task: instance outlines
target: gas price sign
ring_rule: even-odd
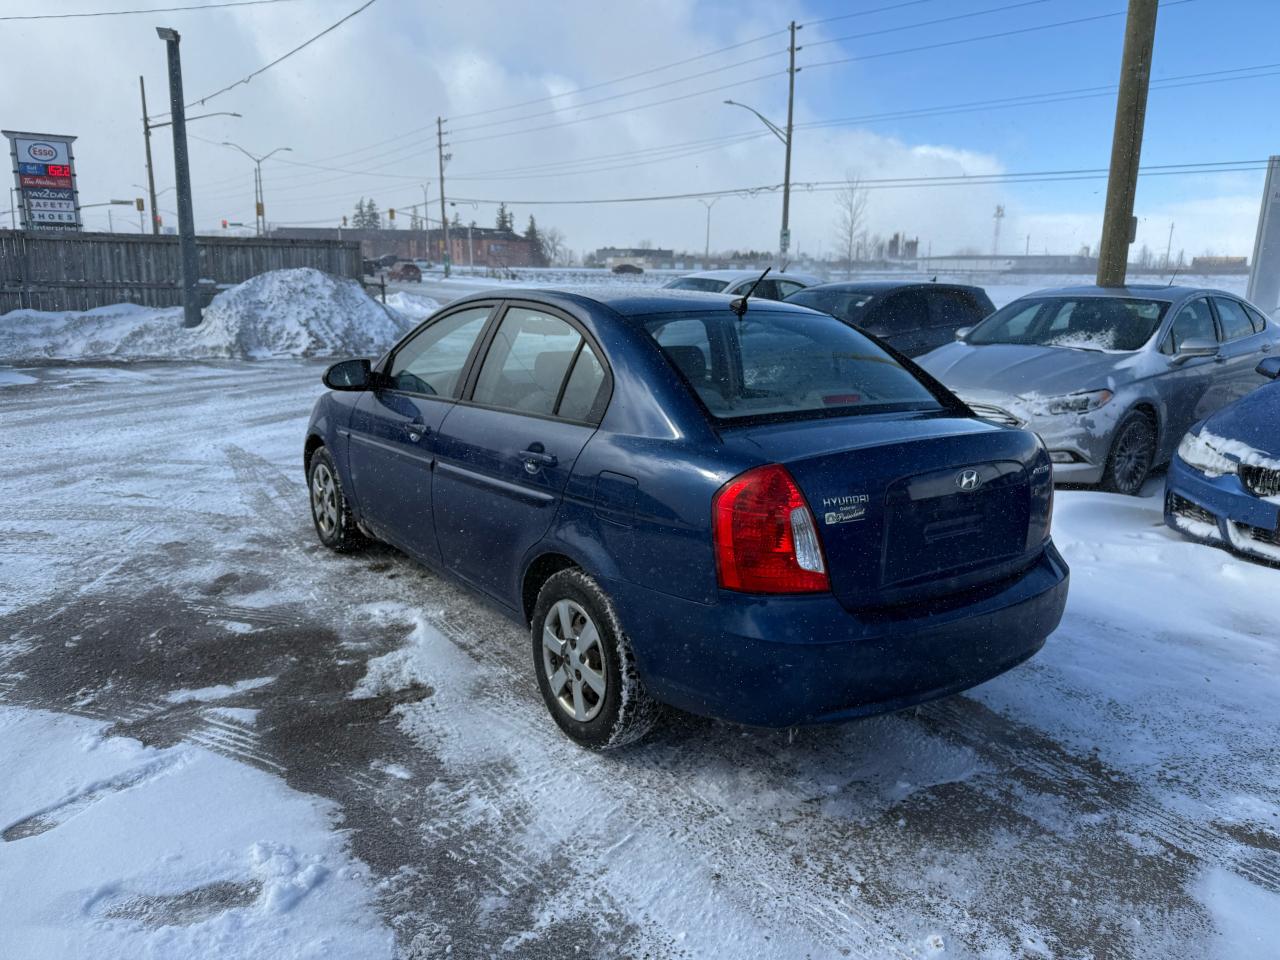
[[[25,230],[63,230],[78,231],[82,228],[72,149],[74,136],[42,134],[7,130],[2,132],[9,140],[15,186],[21,201],[22,225]]]

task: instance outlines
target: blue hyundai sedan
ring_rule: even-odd
[[[1165,517],[1167,525],[1193,539],[1227,546],[1239,552],[1280,564],[1280,357],[1270,357],[1257,365],[1257,373],[1276,382],[1260,387],[1192,428],[1183,438],[1166,478]]]
[[[832,317],[795,305],[682,292],[602,293],[513,290],[456,300],[409,333],[380,361],[352,360],[332,365],[308,427],[304,457],[316,530],[324,545],[342,552],[376,537],[485,594],[531,629],[533,666],[543,698],[560,729],[585,747],[604,748],[635,741],[653,725],[662,705],[748,724],[782,726],[834,721],[896,709],[963,690],[1007,670],[1035,653],[1061,620],[1069,574],[1050,537],[1053,490],[1049,455],[1033,433],[984,421],[908,360]]]

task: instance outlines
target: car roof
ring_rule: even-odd
[[[1133,298],[1150,299],[1173,302],[1195,294],[1210,294],[1228,296],[1239,299],[1237,295],[1219,289],[1190,286],[1159,284],[1129,284],[1122,287],[1102,287],[1095,285],[1083,285],[1044,289],[1025,294],[1018,299],[1055,296]]]
[[[946,282],[936,282],[928,280],[870,280],[866,281],[849,280],[824,283],[806,289],[811,290],[839,290],[860,293],[882,293],[900,289],[917,288],[940,289],[953,289],[983,292],[983,288],[975,285]]]
[[[705,279],[717,279],[731,282],[749,277],[753,278],[761,275],[764,270],[744,269],[739,270],[731,269],[720,269],[716,270],[700,271],[681,275],[671,279],[684,279],[688,278]],[[819,282],[819,278],[808,274],[771,270],[769,274],[769,278],[787,278],[801,280],[811,285]]]
[[[452,301],[451,305],[473,300],[503,299],[540,301],[564,309],[595,305],[607,307],[621,316],[629,318],[671,313],[728,311],[732,300],[721,294],[653,287],[638,287],[633,284],[600,284],[567,289],[503,287],[477,293]],[[749,309],[785,312],[814,313],[809,307],[752,297]]]

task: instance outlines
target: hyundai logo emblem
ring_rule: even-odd
[[[955,484],[961,491],[970,492],[977,490],[983,483],[981,476],[977,470],[972,468],[961,471],[955,476]]]

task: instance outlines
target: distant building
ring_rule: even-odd
[[[675,269],[675,252],[670,249],[640,248],[618,248],[606,247],[597,249],[593,254],[588,255],[589,265],[606,267],[610,269],[621,264],[633,265],[646,270],[653,269]]]
[[[1197,274],[1244,274],[1249,272],[1247,258],[1242,256],[1202,256],[1191,259],[1190,272]]]
[[[919,269],[929,273],[998,272],[1049,274],[1086,274],[1097,273],[1097,258],[1080,255],[1008,255],[959,254],[959,255],[916,258]]]
[[[407,260],[421,259],[437,263],[443,261],[443,230],[318,228],[302,227],[282,227],[271,230],[271,236],[299,239],[332,239],[359,240],[363,257],[372,259],[390,254]],[[532,243],[513,232],[487,227],[451,226],[448,233],[453,265],[476,265],[495,269],[532,266],[533,261]]]

